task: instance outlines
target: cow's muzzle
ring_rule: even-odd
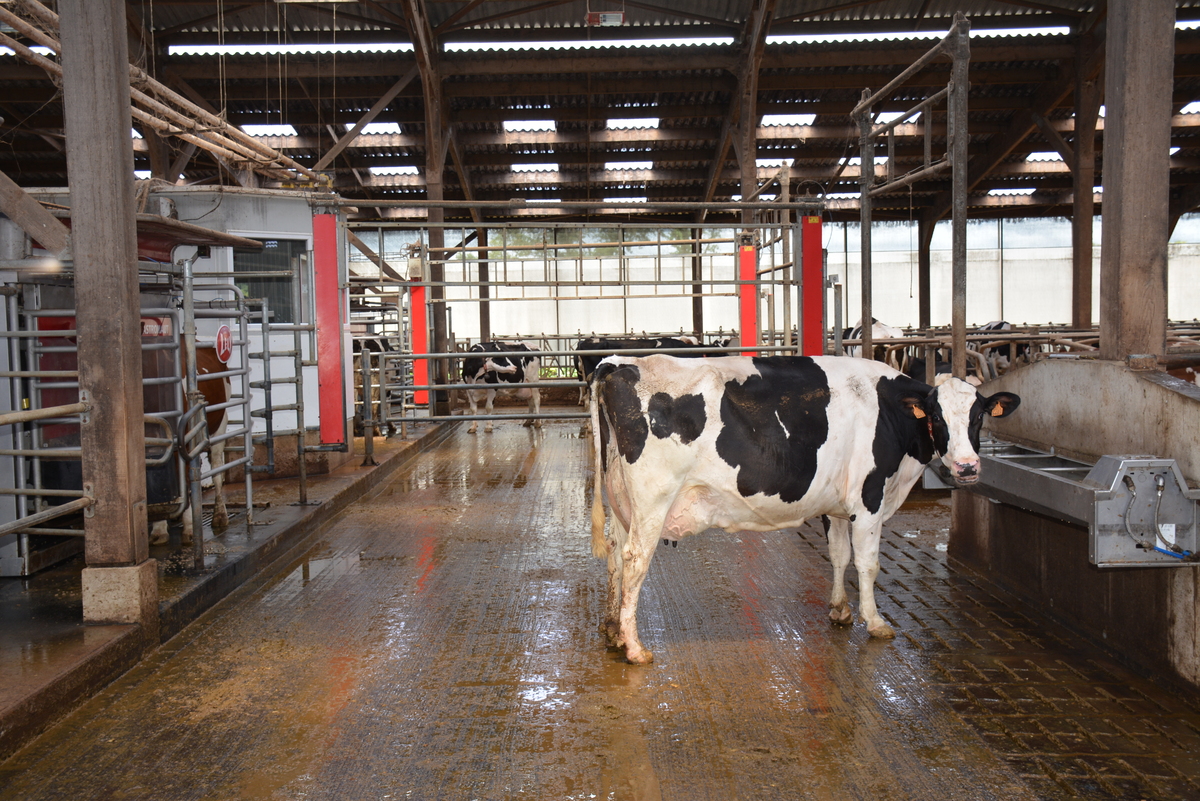
[[[963,485],[967,485],[977,483],[980,477],[980,463],[977,461],[963,462],[954,461],[952,470],[953,476],[956,482]]]

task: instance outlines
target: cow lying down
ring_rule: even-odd
[[[843,357],[799,357],[687,359],[655,354],[644,358],[609,356],[596,370],[590,407],[596,465],[592,541],[594,555],[607,559],[609,579],[606,615],[600,631],[634,663],[649,663],[653,656],[639,641],[636,616],[639,593],[656,546],[709,529],[766,531],[799,526],[812,517],[829,516],[829,552],[834,569],[830,617],[834,624],[850,625],[853,617],[842,581],[853,551],[859,578],[861,615],[872,637],[894,637],[894,632],[877,611],[874,594],[881,527],[900,506],[927,464],[938,456],[960,484],[971,484],[979,479],[978,439],[984,415],[1004,417],[1017,408],[1020,398],[1004,391],[985,398],[963,381],[943,376],[933,388],[879,362]],[[606,538],[601,482],[613,514]]]

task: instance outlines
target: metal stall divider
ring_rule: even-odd
[[[23,321],[18,329],[0,331],[0,338],[7,340],[11,367],[25,362],[27,369],[4,370],[0,376],[8,379],[13,406],[21,410],[0,416],[0,424],[14,425],[14,447],[0,450],[0,455],[14,458],[13,486],[0,487],[0,495],[14,496],[16,518],[0,526],[0,535],[17,534],[15,555],[0,559],[0,575],[29,575],[81,550],[83,529],[43,526],[48,521],[85,509],[92,503],[83,490],[44,486],[44,466],[80,459],[83,453],[79,447],[52,441],[58,437],[74,443],[70,433],[95,402],[78,389],[78,369],[41,369],[43,357],[71,364],[76,358],[74,308],[18,310],[16,295],[8,296],[8,319]],[[145,308],[141,310],[144,331],[149,338],[167,337],[165,342],[142,342],[143,355],[157,351],[179,351],[179,309]],[[177,408],[144,415],[145,424],[161,427],[168,436],[145,438],[148,450],[163,450],[158,456],[147,455],[147,468],[161,467],[176,456],[172,421],[180,415]],[[178,376],[144,376],[143,386],[179,386]],[[65,538],[60,544],[34,548],[31,536]],[[183,491],[179,480],[173,485],[176,496]],[[53,400],[50,408],[42,405],[47,394]],[[47,503],[50,499],[69,499],[57,505]],[[59,482],[72,471],[59,471]],[[76,397],[77,403],[58,403]],[[50,438],[46,430],[56,431]]]

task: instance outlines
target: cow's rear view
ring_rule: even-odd
[[[834,357],[787,357],[693,360],[657,355],[642,358],[609,357],[596,370],[591,407],[596,464],[592,540],[594,553],[608,561],[608,599],[602,632],[636,664],[653,660],[638,638],[636,616],[638,596],[657,543],[671,544],[707,529],[767,531],[799,526],[812,517],[827,516],[834,577],[829,616],[834,623],[851,624],[852,616],[842,581],[852,553],[859,576],[860,613],[873,637],[892,637],[894,632],[878,613],[873,594],[882,524],[899,508],[927,463],[938,456],[959,483],[970,484],[979,479],[978,438],[984,415],[1005,416],[1019,405],[1019,397],[1003,392],[984,399],[967,383],[951,378],[930,387],[878,362]],[[607,491],[612,520],[606,536],[602,491]]]

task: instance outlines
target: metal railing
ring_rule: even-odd
[[[863,337],[862,355],[869,357],[872,352],[872,290],[871,241],[872,199],[881,195],[937,175],[947,169],[952,169],[952,322],[953,334],[952,369],[955,376],[963,377],[966,373],[966,251],[968,135],[967,126],[968,69],[970,61],[969,22],[961,12],[956,12],[953,27],[944,38],[879,91],[863,90],[862,97],[850,114],[860,129],[860,171],[861,275]],[[947,86],[887,123],[876,125],[871,110],[874,105],[891,97],[893,92],[932,61],[948,57],[952,60],[951,79]],[[895,175],[895,127],[919,114],[923,119],[925,147],[923,164],[920,168],[899,177]],[[947,102],[949,135],[948,150],[943,159],[932,162],[930,109],[943,101]],[[885,134],[887,138],[888,156],[884,183],[876,184],[875,167],[876,140]],[[932,371],[933,356],[931,352],[926,359]]]

